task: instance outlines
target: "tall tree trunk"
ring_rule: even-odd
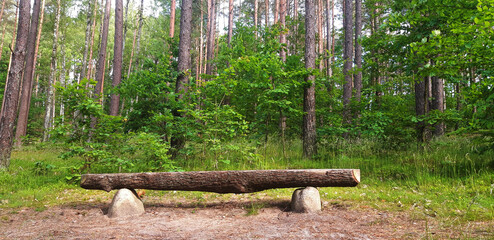
[[[82,79],[86,77],[87,70],[87,66],[89,50],[89,45],[91,36],[92,16],[92,7],[95,7],[95,4],[88,4],[87,9],[86,29],[85,34],[85,41],[83,58],[82,67],[78,81],[79,83],[81,79]],[[96,3],[97,0],[95,0]]]
[[[0,115],[0,169],[6,169],[9,167],[14,134],[14,126],[18,107],[19,91],[22,72],[23,70],[26,51],[29,28],[30,12],[30,0],[20,0],[18,5],[19,13],[19,20],[16,41],[16,45],[13,53],[12,54],[12,63],[8,74],[9,76],[9,81],[7,82],[5,87],[6,91],[3,97],[3,105],[4,109]]]
[[[345,80],[343,87],[343,103],[344,107],[343,114],[343,123],[345,127],[349,127],[352,121],[351,108],[350,104],[352,95],[352,63],[353,41],[353,30],[352,26],[353,21],[352,2],[351,0],[344,0],[344,54],[343,59],[344,63],[343,72]],[[348,138],[348,133],[345,133],[343,137]]]
[[[3,0],[2,3],[1,9],[0,12],[0,23],[2,23],[3,22],[2,17],[3,19],[4,8],[6,0]]]
[[[233,0],[229,0],[229,9],[228,18],[229,16],[228,25],[228,42],[227,42],[229,47],[231,47],[231,43],[233,32]]]
[[[39,50],[39,48],[41,36],[43,25],[44,18],[45,0],[42,0],[40,18],[39,23],[39,27],[36,39],[36,43],[34,56],[33,67],[33,72],[32,76],[34,80],[34,74],[36,70],[36,66],[40,64],[37,62]],[[31,101],[31,99],[28,100]],[[31,98],[31,95],[30,96]]]
[[[280,23],[282,28],[285,29],[286,27],[286,20],[285,22],[286,17],[287,5],[287,0],[279,0],[280,6],[279,10],[280,12]],[[280,42],[282,45],[286,45],[287,41],[286,34],[287,33],[283,30],[280,36]],[[286,60],[286,46],[283,46],[280,52],[280,57],[284,63]]]
[[[415,84],[415,106],[416,116],[419,118],[425,115],[426,113],[426,79],[428,78],[423,78],[425,79],[421,81],[417,81]],[[422,121],[418,121],[416,127],[417,137],[417,141],[422,142],[426,141],[424,133],[425,133],[425,123]]]
[[[50,136],[49,132],[50,132],[53,126],[54,105],[55,99],[55,91],[54,87],[57,68],[57,54],[59,31],[60,18],[61,12],[60,14],[61,8],[61,0],[57,0],[57,10],[55,18],[55,23],[53,35],[53,43],[51,59],[51,67],[50,65],[51,71],[50,76],[48,82],[48,89],[46,103],[45,105],[46,107],[44,122],[44,128],[43,141],[45,142],[49,140]]]
[[[171,0],[170,18],[169,37],[172,38],[174,37],[175,27],[175,14],[176,4],[176,0]]]
[[[177,78],[175,92],[177,97],[177,101],[182,101],[186,90],[186,85],[188,82],[188,77],[190,74],[190,58],[191,36],[192,28],[191,24],[192,20],[192,0],[182,0],[181,8],[180,29],[179,43],[178,70],[179,74]],[[173,135],[171,140],[172,154],[172,158],[176,158],[179,150],[185,146],[185,132],[180,132]],[[174,109],[173,113],[175,117],[184,117],[179,109]]]
[[[104,80],[105,71],[107,47],[108,34],[109,26],[110,14],[111,0],[106,0],[104,15],[104,19],[102,25],[101,39],[99,53],[98,61],[96,71],[96,82],[97,82],[94,93],[96,98],[98,98],[101,103],[103,88],[104,90],[103,78]]]
[[[333,73],[332,70],[332,56],[331,52],[332,46],[332,29],[333,27],[331,23],[333,12],[331,5],[333,4],[333,0],[326,0],[326,9],[327,13],[326,17],[327,27],[327,50],[328,54],[327,59],[327,76],[331,78]]]
[[[144,0],[141,0],[140,6],[139,9],[139,22],[137,39],[135,57],[136,55],[136,62],[135,66],[139,69],[139,61],[140,47],[140,43],[142,34],[143,20],[144,20],[143,13],[143,4]]]
[[[374,73],[374,86],[376,90],[375,93],[375,99],[377,107],[378,108],[380,108],[381,104],[381,97],[383,93],[380,89],[380,87],[382,82],[381,71],[380,73],[381,65],[378,56],[380,54],[380,50],[376,50],[372,50],[374,51],[373,55],[375,56],[373,61],[375,61],[377,66]],[[379,2],[375,2],[375,7],[373,11],[373,20],[374,24],[373,29],[374,33],[378,33],[380,23],[380,19]]]
[[[95,0],[94,2],[93,15],[92,25],[91,36],[90,48],[88,60],[88,68],[87,73],[86,75],[88,79],[92,78],[93,74],[92,69],[93,69],[93,65],[92,61],[93,57],[94,39],[96,30],[96,21],[98,5],[98,0]]]
[[[61,37],[63,40],[62,39],[61,49],[60,51],[62,60],[61,61],[61,66],[59,80],[61,86],[64,87],[66,86],[66,72],[67,74],[66,65],[65,45],[65,33],[63,33]],[[64,123],[64,120],[65,106],[63,102],[64,101],[60,101],[60,106],[59,115],[61,118],[61,122]]]
[[[204,15],[202,5],[203,7],[203,1],[201,0],[200,3],[200,13],[201,11],[200,20],[200,32],[199,39],[200,37],[199,50],[199,74],[197,77],[199,84],[198,86],[202,86],[202,83],[201,74],[203,74],[203,63],[204,51],[203,53],[204,45],[203,30]]]
[[[269,25],[269,0],[266,0],[264,1],[265,5],[265,27],[268,27]]]
[[[129,4],[131,0],[127,0],[125,8],[124,22],[123,25],[124,23],[123,29],[124,27],[123,34],[123,44],[122,51],[125,52],[126,42],[126,37],[128,29],[128,14]]]
[[[257,32],[258,22],[258,12],[259,4],[258,0],[254,0],[254,25],[256,29]]]
[[[456,104],[456,108],[457,112],[460,112],[462,108],[462,104],[461,102],[462,98],[461,96],[462,88],[462,84],[459,82],[455,84],[455,90]],[[460,121],[457,121],[455,126],[455,130],[458,130],[460,126]]]
[[[303,120],[303,157],[310,158],[316,154],[317,154],[316,129],[315,99],[315,76],[310,75],[305,78],[307,83],[304,88],[304,98],[303,107],[304,113]],[[305,36],[305,67],[308,69],[314,69],[316,66],[315,62],[316,58],[315,27],[316,24],[315,19],[315,0],[305,0],[305,7],[306,11],[305,22],[305,27],[306,31]]]
[[[355,65],[356,69],[354,75],[355,97],[355,99],[359,104],[361,100],[362,82],[362,47],[360,43],[360,40],[362,28],[362,12],[361,8],[362,0],[355,0]]]
[[[132,50],[131,48],[131,54],[129,60],[129,65],[127,75],[127,77],[128,79],[131,73],[133,58],[135,49],[136,41],[137,31],[137,27],[134,31]],[[136,24],[137,26],[137,22],[136,20]]]
[[[34,0],[33,11],[31,18],[31,22],[27,42],[27,51],[25,59],[25,68],[23,76],[19,114],[17,124],[15,138],[16,139],[15,146],[21,146],[21,137],[26,135],[29,110],[32,91],[33,79],[33,73],[35,53],[36,42],[41,4],[40,0]]]
[[[5,36],[6,25],[4,23],[2,34],[2,38],[0,46],[0,59],[1,61],[3,51]]]
[[[16,13],[14,23],[14,28],[12,36],[11,45],[10,43],[11,48],[11,50],[14,45],[15,40],[16,42],[16,37],[18,24],[17,19],[18,21],[19,11],[19,0],[17,0],[16,9]],[[11,52],[8,67],[8,72],[10,72],[11,65],[13,56],[13,52],[12,54]],[[0,116],[3,115],[4,107],[5,109],[4,102],[2,102],[2,107],[0,111]],[[9,85],[8,84],[9,79],[9,75],[7,75],[5,86]],[[4,90],[4,96],[6,95],[7,89],[6,87]]]
[[[207,45],[206,74],[211,75],[212,73],[212,60],[214,57],[215,37],[216,25],[215,20],[216,16],[215,9],[216,9],[215,5],[215,0],[208,0],[208,25],[207,34],[208,36],[207,41]]]
[[[283,153],[285,153],[285,140],[286,124],[287,118],[284,113],[282,108],[281,107],[279,111],[280,115],[279,126],[281,132],[281,136],[283,147]],[[280,9],[280,24],[283,29],[286,29],[286,21],[287,0],[279,0],[280,6],[279,11]],[[286,47],[287,41],[286,34],[285,30],[283,30],[280,35],[280,43],[286,46],[282,46],[280,53],[280,57],[283,62],[286,62]]]
[[[441,112],[444,112],[444,84],[443,79],[442,79],[438,77],[434,76],[431,81],[432,81],[432,110],[437,110]],[[436,123],[434,127],[434,133],[433,133],[435,137],[439,137],[443,135],[445,130],[445,126],[444,122],[440,121],[440,122]]]
[[[323,30],[323,9],[324,9],[322,0],[318,0],[317,13],[317,18],[318,38],[318,53],[319,57],[323,56],[324,51],[324,47],[323,35],[324,37]],[[324,61],[320,61],[319,64],[319,69],[322,73],[322,71],[324,67]]]
[[[273,15],[274,15],[274,24],[278,23],[279,10],[279,6],[280,6],[279,0],[275,0],[275,7]]]
[[[122,0],[116,0],[115,13],[115,24],[114,47],[114,51],[113,74],[113,78],[112,85],[114,89],[121,83],[122,74],[123,52],[123,4]],[[110,115],[117,116],[118,114],[120,99],[120,95],[114,93],[111,95],[110,108]]]

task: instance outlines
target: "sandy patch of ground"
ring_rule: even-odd
[[[240,197],[224,200],[199,201],[189,200],[164,200],[158,197],[145,198],[146,213],[140,216],[123,219],[110,219],[105,215],[110,201],[103,203],[82,202],[53,207],[40,212],[32,209],[14,210],[0,209],[0,239],[414,239],[431,238],[444,239],[459,238],[490,239],[494,238],[494,221],[484,222],[470,222],[459,226],[439,224],[433,219],[415,219],[402,212],[384,212],[369,208],[357,209],[340,204],[325,202],[322,212],[313,214],[301,214],[288,212],[289,201],[266,198],[253,200]],[[248,216],[249,211],[257,213]]]

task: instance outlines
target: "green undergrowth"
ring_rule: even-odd
[[[313,160],[304,160],[300,159],[301,145],[300,141],[287,141],[284,152],[280,142],[275,139],[268,140],[267,144],[245,140],[233,141],[213,151],[204,146],[190,144],[189,149],[194,148],[175,163],[184,171],[207,170],[274,169],[343,168],[361,168],[361,184],[354,188],[320,188],[324,207],[341,207],[360,210],[375,209],[382,211],[405,212],[416,218],[423,219],[429,217],[441,219],[452,224],[456,222],[494,220],[494,154],[492,149],[486,149],[480,144],[473,142],[472,138],[452,136],[434,141],[426,146],[413,145],[399,149],[388,147],[386,142],[367,140],[344,141],[338,140],[328,143],[322,143],[319,147],[319,155]],[[0,172],[0,209],[15,209],[27,207],[41,211],[51,206],[99,203],[108,203],[113,195],[100,191],[90,191],[79,188],[73,166],[81,160],[77,158],[59,158],[64,151],[63,147],[55,145],[33,145],[14,151],[9,171]],[[256,193],[243,195],[172,191],[147,191],[146,196],[150,199],[170,199],[178,205],[185,203],[204,207],[213,202],[227,202],[233,199],[246,200],[246,215],[256,215],[260,209],[269,206],[269,201],[290,200],[293,189],[274,189]]]

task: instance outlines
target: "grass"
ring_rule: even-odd
[[[324,168],[361,168],[362,182],[355,188],[320,188],[322,200],[327,204],[358,209],[375,209],[384,211],[405,212],[419,219],[431,217],[439,219],[448,224],[458,224],[470,221],[494,220],[494,152],[490,150],[483,150],[467,137],[457,137],[453,136],[434,141],[426,147],[410,146],[405,149],[387,149],[385,142],[366,140],[347,142],[336,141],[319,145],[319,155],[313,160],[304,160],[300,159],[301,147],[300,141],[288,141],[286,151],[282,151],[279,141],[272,139],[265,145],[243,139],[228,143],[217,151],[199,151],[190,153],[185,161],[176,161],[181,168],[188,171],[197,170],[271,169]],[[78,159],[63,160],[57,157],[64,151],[60,147],[47,145],[42,147],[34,145],[13,152],[10,170],[0,172],[0,208],[15,209],[27,207],[42,211],[48,207],[57,205],[72,204],[82,201],[109,202],[112,195],[99,191],[89,191],[81,189],[74,183],[68,183],[67,178],[71,176],[69,167],[78,163]],[[174,192],[173,196],[195,201],[200,205],[213,199],[229,198],[223,195],[192,192]],[[293,189],[275,189],[256,194],[276,199],[290,199]],[[247,215],[257,214],[265,205],[254,201],[247,209]],[[146,195],[166,197],[170,194],[157,191],[149,191]],[[205,146],[190,146],[195,149],[209,149]]]

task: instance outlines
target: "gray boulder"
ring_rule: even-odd
[[[292,212],[304,213],[309,213],[316,212],[321,210],[321,202],[319,192],[316,188],[312,187],[305,187],[307,188],[302,188],[295,190],[292,196],[291,207]]]
[[[127,189],[120,189],[116,194],[113,199],[108,211],[108,217],[113,218],[122,217],[135,216],[143,214],[145,212],[144,207],[142,202],[131,190]]]

